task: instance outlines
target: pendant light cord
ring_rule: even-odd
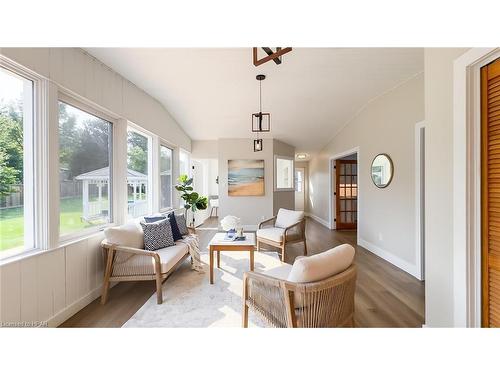
[[[262,81],[259,81],[259,87],[260,85],[259,94],[259,101],[260,111],[262,114]]]

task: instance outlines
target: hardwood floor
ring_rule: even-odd
[[[313,220],[307,219],[307,241],[309,254],[316,254],[343,243],[349,243],[356,247],[356,256],[355,261],[358,266],[358,275],[355,302],[355,323],[357,327],[421,327],[424,322],[424,283],[361,247],[356,245],[356,231],[332,231]],[[121,327],[149,298],[155,291],[155,282],[123,282],[112,288],[106,305],[101,305],[97,299],[63,323],[60,327]],[[212,218],[198,228],[201,246],[205,247],[217,229],[217,218]],[[287,246],[286,263],[293,263],[295,257],[302,254],[302,248],[300,244]],[[168,290],[168,279],[165,286]]]

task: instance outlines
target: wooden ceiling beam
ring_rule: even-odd
[[[258,59],[258,54],[257,56],[258,48],[259,47],[253,47],[253,62],[254,66],[259,66],[269,61],[273,60],[276,64],[280,64],[282,62],[281,61],[280,57],[285,54],[291,51],[292,51],[292,47],[288,47],[281,49],[279,46],[276,52],[274,52],[268,47],[262,47],[262,49],[269,55],[261,59]],[[278,60],[279,62],[275,61]]]

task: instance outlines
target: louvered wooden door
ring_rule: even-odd
[[[482,153],[481,157],[482,171],[482,189],[481,193],[482,199],[482,326],[487,327],[500,327],[500,59],[481,69],[481,101]]]

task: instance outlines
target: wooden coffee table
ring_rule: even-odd
[[[243,241],[225,241],[224,238],[227,233],[217,233],[212,239],[209,244],[210,274],[210,284],[214,283],[213,279],[214,259],[214,252],[218,253],[217,254],[217,268],[220,268],[220,251],[249,251],[250,255],[250,270],[253,271],[254,269],[254,253],[256,244],[255,233],[245,233],[246,239]]]

